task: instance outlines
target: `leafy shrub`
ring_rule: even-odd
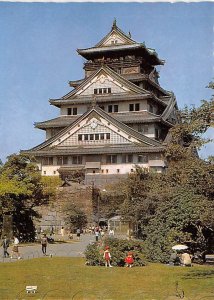
[[[133,254],[134,260],[134,266],[145,266],[145,260],[143,254],[143,244],[142,242],[134,241],[122,240],[115,238],[107,238],[103,240],[98,242],[96,242],[88,245],[85,251],[85,255],[86,259],[88,265],[92,266],[105,265],[105,262],[103,256],[104,251],[106,246],[109,246],[111,255],[111,263],[113,266],[117,266],[122,267],[125,265],[125,258],[130,250]]]

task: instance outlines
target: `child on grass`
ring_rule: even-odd
[[[132,267],[134,262],[133,253],[132,252],[128,252],[128,254],[125,259],[126,267]]]
[[[111,255],[109,250],[109,246],[106,246],[103,256],[103,257],[105,260],[105,267],[112,267],[110,262],[111,258]]]

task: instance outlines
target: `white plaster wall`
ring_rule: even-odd
[[[103,46],[114,46],[118,44],[124,44],[125,42],[122,38],[117,35],[114,34],[110,36],[103,44]],[[117,40],[117,44],[112,44],[112,40],[114,42],[116,40]]]
[[[64,147],[62,146],[89,145],[93,145],[112,144],[126,144],[131,142],[126,139],[126,138],[118,134],[109,128],[103,125],[99,124],[98,124],[96,128],[96,130],[93,130],[90,125],[83,127],[78,130],[72,135],[58,145]],[[110,133],[110,139],[108,140],[95,140],[89,141],[91,140],[85,141],[78,141],[78,134],[95,134],[98,133]]]
[[[102,174],[124,174],[130,173],[132,172],[130,171],[135,169],[135,164],[131,163],[130,164],[126,163],[127,164],[102,164],[100,172]],[[141,167],[144,168],[148,168],[148,164],[137,164]],[[117,171],[119,168],[120,172],[118,173]],[[102,170],[104,170],[104,172],[102,173]],[[108,170],[108,173],[105,171]]]
[[[44,176],[59,176],[59,174],[57,170],[59,169],[59,166],[52,165],[54,166],[42,166],[42,169],[41,174]],[[46,171],[46,175],[45,173]]]
[[[66,105],[62,107],[61,106],[60,113],[62,115],[67,115],[67,108],[72,108],[76,107],[77,109],[77,115],[81,115],[87,111],[89,106],[91,105],[89,103],[87,107],[87,105],[82,105],[78,104],[76,105]]]
[[[116,164],[110,164],[102,163],[101,159],[101,155],[100,157],[101,165],[100,171],[99,169],[95,169],[96,173],[101,174],[125,174],[130,173],[135,169],[135,165],[137,164],[139,166],[143,168],[149,168],[154,171],[157,172],[162,172],[162,168],[166,165],[165,164],[163,159],[149,159],[149,163],[138,163],[137,160],[137,156],[139,155],[133,155],[133,163],[121,163],[121,157],[122,156],[118,155],[118,163]],[[54,165],[50,166],[43,166],[39,165],[41,170],[41,174],[44,176],[60,176],[57,170],[61,167],[58,165],[56,165],[57,159],[58,158],[54,157]],[[93,174],[93,169],[87,169],[86,172],[88,174]],[[68,165],[72,165],[72,157],[70,156],[68,160]],[[83,164],[85,164],[85,160],[83,155]],[[118,169],[119,169],[119,173],[118,173]]]
[[[78,92],[77,93],[77,94],[86,95],[93,95],[94,93],[94,89],[99,88],[111,88],[111,92],[112,94],[123,93],[127,92],[129,90],[124,86],[123,86],[119,83],[115,81],[115,82],[109,77],[105,77],[104,75],[103,79],[104,78],[103,80],[95,79],[96,81],[92,83],[85,87],[85,89]]]
[[[51,138],[51,129],[46,129],[46,140],[50,138]]]
[[[140,111],[146,111],[147,109],[147,100],[141,100],[125,101],[121,100],[123,101],[113,102],[108,102],[110,103],[103,102],[105,103],[99,102],[98,105],[103,106],[105,111],[108,112],[108,105],[118,105],[118,111],[121,112],[129,112],[129,104],[134,103],[140,103]],[[61,107],[60,111],[60,115],[67,115],[67,108],[77,107],[77,115],[81,115],[85,113],[89,108],[90,107],[90,103],[86,104],[88,105],[68,105]],[[109,94],[106,94],[102,96],[104,97],[106,97],[104,96]]]

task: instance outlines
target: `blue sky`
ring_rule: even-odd
[[[34,128],[34,122],[42,121],[57,117],[59,113],[58,109],[50,105],[48,101],[51,98],[59,98],[71,90],[67,81],[84,78],[82,68],[84,60],[76,52],[76,48],[86,48],[95,45],[111,28],[114,17],[116,17],[118,26],[125,32],[131,31],[133,39],[139,42],[145,42],[148,47],[155,48],[160,58],[166,60],[165,65],[160,68],[160,83],[162,87],[175,93],[179,107],[194,105],[198,106],[201,99],[210,99],[212,92],[205,87],[213,78],[213,29],[214,3],[210,2],[190,3],[54,3],[6,3],[0,2],[0,9],[0,142],[0,158],[4,161],[8,155],[18,152],[22,149],[28,149],[44,141],[45,135],[44,131]],[[200,154],[205,158],[213,152],[213,144],[209,144]]]

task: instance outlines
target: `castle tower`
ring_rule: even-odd
[[[46,131],[46,141],[39,145],[24,152],[34,155],[37,159],[41,169],[42,175],[56,176],[60,175],[64,178],[83,176],[86,184],[94,183],[100,185],[125,177],[134,170],[135,165],[161,172],[165,169],[164,152],[168,130],[177,122],[176,117],[177,104],[173,93],[163,89],[158,82],[159,75],[156,69],[157,65],[163,65],[164,61],[160,59],[154,49],[146,47],[145,43],[139,43],[133,40],[130,33],[126,34],[117,27],[116,20],[114,20],[111,30],[102,40],[93,47],[76,51],[86,60],[83,67],[85,74],[83,79],[68,82],[73,89],[67,94],[58,99],[51,99],[50,104],[60,109],[60,116],[54,119],[36,123],[35,127]]]

